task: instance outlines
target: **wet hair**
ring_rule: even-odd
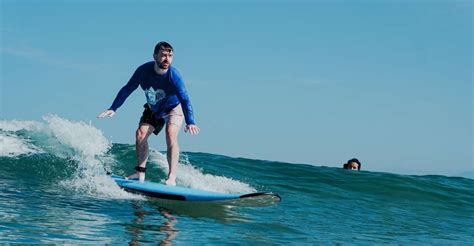
[[[154,54],[158,54],[160,49],[170,52],[174,51],[173,50],[173,47],[168,43],[163,41],[159,41],[161,42],[157,43],[154,49]]]
[[[354,162],[358,164],[358,170],[362,169],[361,168],[361,164],[359,160],[355,158],[353,158],[349,160],[348,159],[347,163],[343,164],[343,168],[346,169],[350,169],[350,166],[349,166],[351,162]]]

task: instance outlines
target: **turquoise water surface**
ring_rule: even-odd
[[[219,244],[339,244],[403,244],[472,245],[474,238],[473,179],[439,176],[414,176],[364,171],[352,172],[343,169],[230,157],[205,153],[182,153],[177,182],[180,186],[227,193],[240,193],[260,191],[271,191],[280,194],[282,202],[267,206],[254,206],[236,203],[185,202],[151,199],[121,191],[105,173],[104,168],[122,176],[131,172],[135,164],[135,150],[132,144],[111,144],[97,128],[80,122],[74,122],[55,116],[47,116],[44,122],[28,121],[2,121],[0,127],[0,243],[63,243],[86,244],[128,243]],[[148,165],[147,180],[161,182],[166,176],[166,155],[152,149]]]

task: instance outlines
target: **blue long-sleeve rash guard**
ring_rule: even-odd
[[[185,118],[186,124],[195,124],[192,106],[184,85],[184,83],[178,71],[174,67],[170,66],[167,72],[162,75],[157,74],[154,68],[155,61],[150,61],[138,67],[126,85],[121,88],[116,97],[112,105],[109,109],[116,111],[125,101],[128,96],[140,86],[144,90],[147,101],[156,118],[162,118],[170,111],[179,104],[181,104]]]

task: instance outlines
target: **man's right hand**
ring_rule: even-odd
[[[97,117],[100,118],[109,117],[113,117],[115,115],[115,111],[109,109],[107,110],[106,110],[98,115]]]

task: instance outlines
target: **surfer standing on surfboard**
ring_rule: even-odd
[[[171,185],[176,185],[176,170],[179,157],[178,134],[184,118],[186,122],[185,132],[195,135],[199,133],[200,129],[195,123],[191,103],[186,91],[183,80],[177,69],[171,66],[173,58],[173,48],[168,42],[160,42],[155,46],[153,55],[154,61],[148,62],[138,67],[126,85],[121,88],[116,97],[111,107],[98,115],[99,118],[110,117],[114,116],[115,112],[125,101],[128,96],[140,86],[144,90],[147,102],[144,106],[144,111],[139,123],[139,127],[136,131],[136,142],[137,164],[135,168],[136,172],[128,176],[127,179],[131,179],[144,181],[145,177],[146,165],[149,153],[148,138],[153,132],[156,136],[166,125],[167,160],[169,167],[168,177],[164,184]]]

